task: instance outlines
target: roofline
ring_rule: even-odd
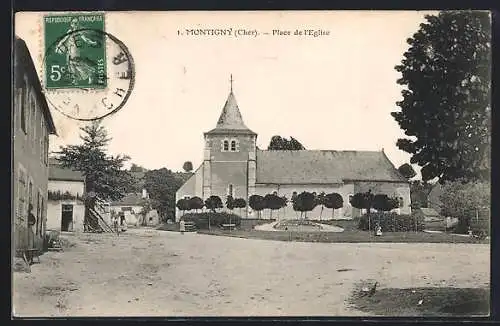
[[[15,59],[14,61],[14,65],[19,64],[27,64],[22,68],[27,72],[28,78],[30,78],[34,86],[36,95],[41,104],[42,109],[49,128],[49,133],[57,136],[57,131],[53,119],[52,115],[48,106],[46,98],[42,88],[40,80],[36,71],[32,57],[26,44],[24,40],[17,36],[15,36],[15,47],[14,52],[19,51],[19,55],[14,54]],[[25,57],[26,61],[22,59]],[[14,76],[18,75],[16,72]]]
[[[73,179],[61,177],[50,177],[49,176],[48,181],[63,181],[80,182],[85,183],[85,179]]]
[[[316,182],[300,183],[285,182],[281,183],[265,182],[260,182],[256,181],[256,186],[259,185],[274,185],[278,186],[285,185],[295,185],[299,186],[308,185],[342,185],[345,183],[341,182],[328,182],[320,183]]]
[[[410,180],[405,178],[399,171],[393,163],[388,157],[385,152],[383,148],[382,147],[381,153],[382,153],[384,158],[388,161],[395,171],[399,177],[403,180],[408,183],[410,183]]]
[[[257,133],[256,133],[249,129],[221,129],[215,128],[211,130],[203,133],[204,136],[209,135],[232,135],[237,134],[252,135],[257,136]]]
[[[346,182],[380,182],[393,183],[397,183],[408,184],[410,183],[406,180],[397,180],[379,179],[354,179],[344,178],[346,179],[342,179]]]
[[[176,190],[175,194],[177,195],[177,192],[187,183],[194,177],[195,177],[197,172],[202,168],[203,164],[204,163],[200,163],[200,164],[196,170],[194,170],[194,171],[190,177]]]

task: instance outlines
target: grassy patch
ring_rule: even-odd
[[[338,233],[334,232],[280,232],[252,230],[232,230],[232,231],[216,229],[210,230],[199,230],[198,233],[222,236],[227,236],[243,238],[285,241],[314,242],[331,243],[353,243],[376,242],[405,243],[489,243],[489,240],[477,240],[473,238],[451,234],[447,234],[418,232],[387,232],[378,237],[366,231],[356,230],[346,231]]]
[[[399,288],[385,288],[376,290],[372,296],[366,295],[360,295],[359,292],[354,291],[349,301],[353,307],[366,313],[381,316],[418,316],[427,317],[431,316],[435,317],[440,316],[448,317],[457,316],[485,316],[489,315],[490,307],[490,290],[486,288],[454,288],[447,287],[443,288],[415,288],[411,289]]]

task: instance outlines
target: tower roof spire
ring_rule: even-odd
[[[234,80],[232,74],[230,76],[230,92],[221,113],[217,123],[216,128],[207,133],[233,132],[249,134],[256,134],[252,131],[245,125],[233,92],[233,82]]]

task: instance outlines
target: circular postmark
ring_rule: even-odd
[[[128,49],[123,42],[111,34],[99,29],[87,28],[73,29],[58,37],[47,45],[43,62],[43,73],[42,82],[47,102],[55,109],[65,116],[69,118],[81,121],[89,121],[101,119],[115,113],[124,107],[132,92],[135,80],[135,70],[133,59]]]

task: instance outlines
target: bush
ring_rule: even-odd
[[[241,223],[241,217],[235,214],[223,212],[218,213],[210,212],[204,212],[202,213],[190,213],[183,215],[183,219],[187,222],[192,222],[196,225],[197,229],[208,229],[209,223],[209,217],[210,219],[210,227],[213,228],[220,227],[224,224],[228,224],[231,223],[236,225],[236,227],[240,227]]]
[[[473,235],[481,235],[490,236],[490,223],[489,219],[481,219],[477,220],[473,218],[459,218],[458,224],[454,228],[453,232],[459,234],[468,234],[469,230],[469,226]]]
[[[423,220],[420,218],[419,220],[416,216],[410,215],[401,215],[391,212],[375,212],[370,214],[371,220],[371,230],[375,230],[375,225],[379,224],[383,232],[400,232],[417,231],[422,231],[424,228]],[[360,218],[358,227],[360,230],[369,231],[369,226],[368,215],[365,214]]]

